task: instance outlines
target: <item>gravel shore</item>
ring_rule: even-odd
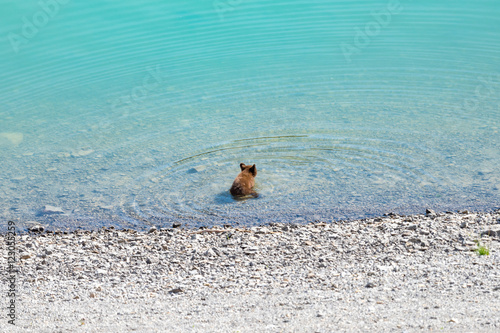
[[[128,230],[105,229],[67,233],[30,232],[16,237],[17,268],[16,279],[16,327],[8,324],[7,309],[7,257],[6,235],[0,235],[1,298],[0,331],[5,332],[321,332],[393,331],[398,332],[429,331],[478,332],[500,332],[500,211],[485,213],[436,213],[429,211],[424,215],[400,216],[393,214],[384,217],[344,222],[301,225],[277,224],[249,228],[233,227],[197,230],[153,228],[145,233]],[[489,255],[479,255],[479,246],[488,249]]]

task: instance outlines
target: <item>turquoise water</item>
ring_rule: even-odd
[[[421,213],[428,207],[438,210],[493,209],[500,206],[500,4],[494,0],[464,1],[265,1],[261,0],[173,1],[3,1],[1,13],[0,84],[0,218],[17,220],[21,228],[28,221],[38,221],[62,229],[110,226],[146,228],[150,225],[169,226],[175,220],[191,227],[225,224],[252,225],[277,221],[298,222],[360,218],[386,213]],[[257,199],[234,201],[227,192],[242,163],[257,165]],[[44,213],[44,205],[60,207],[63,213]]]

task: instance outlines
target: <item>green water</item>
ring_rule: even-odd
[[[63,229],[90,228],[108,225],[127,227],[170,226],[174,220],[191,227],[224,224],[252,225],[275,221],[296,222],[360,218],[391,212],[406,214],[424,212],[426,207],[438,210],[487,210],[499,207],[500,191],[500,3],[496,1],[262,1],[258,0],[196,1],[28,1],[3,1],[1,10],[0,85],[0,218],[16,220],[21,228],[30,220]],[[233,201],[228,191],[241,163],[258,165],[256,184],[259,199]],[[63,213],[44,213],[45,205],[60,207]]]

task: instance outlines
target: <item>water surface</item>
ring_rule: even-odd
[[[96,1],[64,2],[4,1],[1,17],[0,80],[0,218],[16,220],[21,228],[29,221],[38,221],[58,229],[89,228],[112,225],[142,229],[151,225],[166,226],[177,220],[190,227],[230,224],[252,225],[278,221],[299,222],[361,218],[391,212],[406,214],[422,212],[428,207],[438,210],[487,210],[499,207],[500,191],[500,110],[500,4],[496,1],[285,1]],[[227,192],[242,163],[258,165],[257,200],[234,201]],[[64,213],[43,213],[45,204],[61,208]]]

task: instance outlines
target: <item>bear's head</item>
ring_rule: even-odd
[[[242,172],[246,171],[255,177],[256,177],[257,173],[256,165],[254,164],[250,166],[251,165],[245,165],[244,163],[240,163],[240,167]]]

